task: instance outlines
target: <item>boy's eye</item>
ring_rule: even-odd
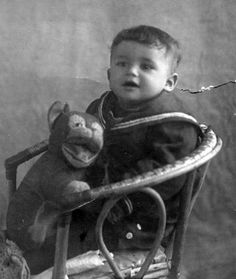
[[[154,66],[150,64],[141,64],[141,69],[146,70],[150,70],[154,69]]]
[[[116,64],[117,66],[124,67],[128,64],[127,63],[126,61],[117,61]]]

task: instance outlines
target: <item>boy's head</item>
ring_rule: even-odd
[[[175,71],[181,59],[179,43],[167,33],[157,28],[150,26],[141,25],[139,26],[123,30],[117,34],[113,41],[111,48],[110,67],[108,71],[108,77],[111,89],[118,98],[122,106],[130,107],[134,107],[155,97],[165,90],[165,91],[170,92],[175,88],[177,82],[178,76]]]

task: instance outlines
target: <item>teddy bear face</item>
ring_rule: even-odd
[[[103,129],[96,118],[91,115],[84,113],[73,111],[66,111],[68,112],[63,112],[55,119],[53,124],[51,128],[51,132],[49,142],[49,150],[52,150],[54,152],[60,153],[69,164],[76,168],[83,168],[88,166],[92,164],[97,157],[103,146]]]
[[[69,116],[68,123],[69,128],[68,133],[64,142],[62,145],[62,152],[65,157],[74,167],[78,168],[85,167],[92,164],[91,163],[95,160],[102,148],[103,144],[103,129],[96,120],[89,116],[84,114],[73,113]]]

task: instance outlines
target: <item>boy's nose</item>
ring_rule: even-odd
[[[129,75],[137,76],[138,74],[138,67],[134,65],[130,65],[132,66],[128,67],[127,72],[128,76]]]

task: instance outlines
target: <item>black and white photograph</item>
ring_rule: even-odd
[[[0,0],[0,227],[0,279],[227,279],[236,279],[236,43],[236,0],[50,0]]]

